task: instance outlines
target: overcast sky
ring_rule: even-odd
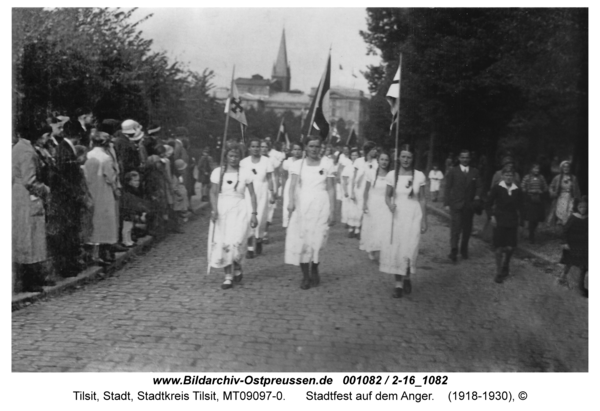
[[[285,27],[288,56],[291,68],[291,88],[308,92],[311,87],[316,87],[326,64],[328,49],[332,46],[332,86],[352,87],[368,92],[368,85],[361,73],[370,64],[379,65],[379,56],[367,56],[367,47],[358,30],[366,30],[366,10],[361,8],[229,8],[195,9],[141,8],[133,16],[141,17],[153,12],[153,17],[139,26],[145,38],[154,40],[155,51],[166,51],[168,56],[188,64],[190,69],[201,72],[205,67],[215,71],[214,85],[229,87],[234,63],[236,68],[235,77],[249,77],[255,73],[269,79],[278,53],[282,32]],[[357,78],[352,77],[353,71]]]

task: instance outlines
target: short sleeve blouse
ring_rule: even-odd
[[[221,187],[221,195],[230,195],[235,194],[244,196],[246,186],[251,183],[252,183],[253,177],[247,170],[240,168],[238,173],[225,173],[223,176],[223,181]],[[221,166],[212,171],[210,178],[211,183],[220,184],[221,172]]]
[[[396,186],[396,193],[407,191],[405,192],[410,192],[410,187],[409,183],[413,177],[410,175],[398,175],[398,183]],[[426,185],[426,179],[424,174],[420,171],[414,170],[414,181],[413,185],[414,187],[413,191],[415,195],[419,193],[420,188]],[[385,180],[387,185],[394,187],[395,183],[395,176],[396,174],[394,170],[392,170],[386,175]]]

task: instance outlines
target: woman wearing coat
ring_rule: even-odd
[[[20,137],[18,141],[12,148],[12,228],[13,262],[18,264],[18,270],[22,277],[23,292],[36,292],[43,291],[44,282],[41,263],[47,259],[45,216],[44,204],[49,194],[49,188],[41,182],[41,170],[40,161],[30,140]]]

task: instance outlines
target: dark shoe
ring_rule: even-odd
[[[310,289],[311,285],[311,280],[309,275],[308,274],[308,273],[303,272],[303,278],[300,287],[303,291],[304,290]]]
[[[251,259],[255,258],[255,254],[254,251],[252,251],[248,250],[246,254],[246,257],[247,259]]]
[[[49,287],[57,285],[56,284],[56,282],[52,280],[45,280],[43,284],[43,286],[49,286]]]
[[[468,256],[468,252],[466,251],[462,252],[461,251],[461,255],[462,259],[466,259],[470,258]]]
[[[223,290],[230,289],[234,286],[230,280],[226,280],[221,286],[221,287]]]
[[[314,270],[311,274],[311,278],[310,282],[313,287],[315,287],[319,285],[320,283],[320,277],[318,272],[314,272]]]
[[[129,250],[130,249],[126,246],[122,244],[117,244],[119,243],[111,245],[111,248],[113,252],[124,252]]]
[[[262,240],[256,242],[256,255],[261,255],[262,253]]]
[[[263,244],[269,244],[269,238],[265,236],[262,241]]]
[[[505,278],[509,276],[509,267],[507,266],[503,266],[502,269],[501,275],[504,279]]]
[[[403,289],[398,287],[396,287],[394,291],[393,298],[402,298],[403,294]]]
[[[501,283],[503,282],[504,277],[500,275],[496,275],[494,279],[495,282],[500,284]]]
[[[412,286],[411,281],[410,279],[406,279],[403,281],[403,285],[404,293],[408,295],[409,294],[412,292]]]
[[[349,238],[353,238],[355,237],[355,233],[352,231],[350,231],[347,236]]]
[[[356,239],[360,240],[361,237],[361,233],[356,233],[355,236]]]
[[[452,262],[456,263],[457,261],[457,255],[454,253],[450,253],[448,257]]]
[[[243,278],[243,274],[238,274],[240,275],[235,275],[234,277],[234,281],[235,283],[239,283],[241,282]]]
[[[94,259],[93,258],[89,260],[91,265],[106,266],[110,265],[110,262],[105,261],[105,260],[100,258]],[[73,274],[75,275],[67,275],[68,277],[77,276],[77,273]],[[65,276],[64,274],[63,277]]]

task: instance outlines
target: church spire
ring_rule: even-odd
[[[282,35],[279,51],[277,58],[273,67],[272,76],[272,80],[276,80],[280,83],[281,91],[285,92],[289,92],[290,88],[291,80],[291,71],[288,63],[287,52],[285,37],[285,30],[284,28]]]

